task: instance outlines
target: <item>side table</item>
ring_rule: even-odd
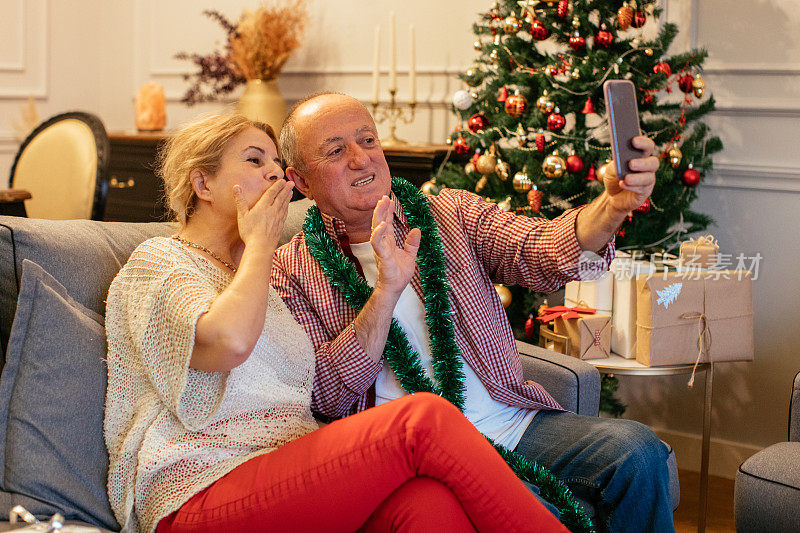
[[[705,372],[703,427],[700,476],[700,491],[698,521],[698,531],[704,533],[706,526],[707,498],[708,494],[708,471],[712,401],[713,363],[706,363],[697,364],[696,370]],[[612,352],[611,357],[603,359],[589,359],[584,361],[595,366],[600,373],[610,375],[653,376],[691,374],[695,369],[695,364],[684,364],[664,366],[645,366],[633,359],[626,359]]]
[[[27,216],[25,208],[24,201],[33,197],[29,191],[22,189],[0,189],[0,215],[22,216],[23,217]]]

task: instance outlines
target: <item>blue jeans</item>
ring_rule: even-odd
[[[538,413],[526,430],[516,450],[530,460],[536,460],[569,486],[576,496],[593,504],[596,510],[593,520],[599,531],[624,532],[665,532],[674,531],[667,462],[668,450],[648,426],[630,420],[597,418],[559,411],[544,411]]]

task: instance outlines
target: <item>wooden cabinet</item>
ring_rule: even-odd
[[[164,198],[163,184],[155,173],[158,148],[167,137],[160,134],[109,134],[111,154],[109,163],[108,182],[104,220],[115,221],[147,222],[165,220],[168,212]]]
[[[109,135],[111,151],[108,184],[104,220],[115,221],[136,221],[140,222],[164,220],[167,215],[163,185],[155,173],[157,162],[157,152],[160,146],[167,138],[167,134],[135,133],[113,133]],[[449,147],[445,145],[409,145],[394,147],[385,147],[384,152],[392,175],[403,177],[419,186],[431,176],[445,158]]]

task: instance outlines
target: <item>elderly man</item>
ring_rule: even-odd
[[[631,171],[622,182],[607,172],[605,191],[593,203],[568,211],[552,221],[512,215],[466,191],[445,189],[436,196],[426,196],[400,180],[394,190],[372,117],[356,99],[340,94],[325,93],[300,101],[287,119],[279,136],[288,176],[319,207],[310,209],[303,232],[277,251],[271,282],[309,335],[317,351],[312,410],[329,418],[343,417],[427,386],[455,402],[481,431],[496,442],[546,466],[578,495],[597,503],[599,527],[614,531],[667,531],[673,529],[666,462],[667,450],[649,428],[633,421],[592,418],[563,411],[542,386],[524,381],[514,337],[492,283],[520,284],[538,291],[553,291],[577,276],[579,257],[584,250],[598,253],[607,266],[614,254],[613,235],[628,212],[642,204],[654,187],[658,159],[646,156],[630,162]],[[654,144],[644,136],[634,139],[635,147],[649,154]]]

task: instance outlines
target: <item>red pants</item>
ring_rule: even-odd
[[[192,498],[176,512],[160,521],[157,533],[209,531],[333,532],[376,531],[496,532],[568,531],[529,492],[488,442],[453,405],[432,394],[417,393],[338,421],[241,465]]]

